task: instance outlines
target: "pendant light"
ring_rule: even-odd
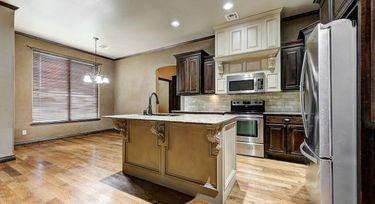
[[[87,83],[91,83],[95,82],[97,84],[107,84],[109,83],[109,79],[107,77],[100,74],[100,69],[99,65],[98,65],[96,60],[97,52],[97,41],[100,39],[96,37],[94,37],[95,44],[95,48],[94,63],[93,70],[92,72],[85,75],[83,79],[83,81]]]

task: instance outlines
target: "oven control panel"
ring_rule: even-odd
[[[238,113],[263,113],[265,110],[265,102],[262,100],[235,100],[231,102],[231,112]]]

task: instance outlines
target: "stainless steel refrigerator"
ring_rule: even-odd
[[[303,66],[302,68],[300,90],[302,115],[304,120],[305,138],[300,148],[302,153],[311,161],[307,173],[307,187],[313,203],[323,203],[348,204],[357,203],[357,93],[357,27],[349,20],[338,20],[324,25],[319,23],[307,39]]]

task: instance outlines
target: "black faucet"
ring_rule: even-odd
[[[156,104],[160,104],[159,103],[158,95],[154,92],[150,95],[149,99],[149,103],[147,108],[144,112],[144,115],[153,115],[152,110],[152,102],[151,104],[152,100],[152,96],[154,95],[156,99]]]

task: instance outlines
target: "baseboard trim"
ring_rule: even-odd
[[[49,137],[45,137],[32,140],[27,141],[15,142],[15,146],[25,145],[30,144],[36,143],[49,141],[62,139],[69,138],[77,137],[82,136],[99,133],[110,131],[115,131],[115,129],[111,129],[106,129],[93,131],[77,133],[75,134],[71,134],[59,136]]]
[[[0,163],[2,163],[10,161],[16,160],[16,159],[15,155],[10,155],[12,156],[8,156],[0,158]]]

